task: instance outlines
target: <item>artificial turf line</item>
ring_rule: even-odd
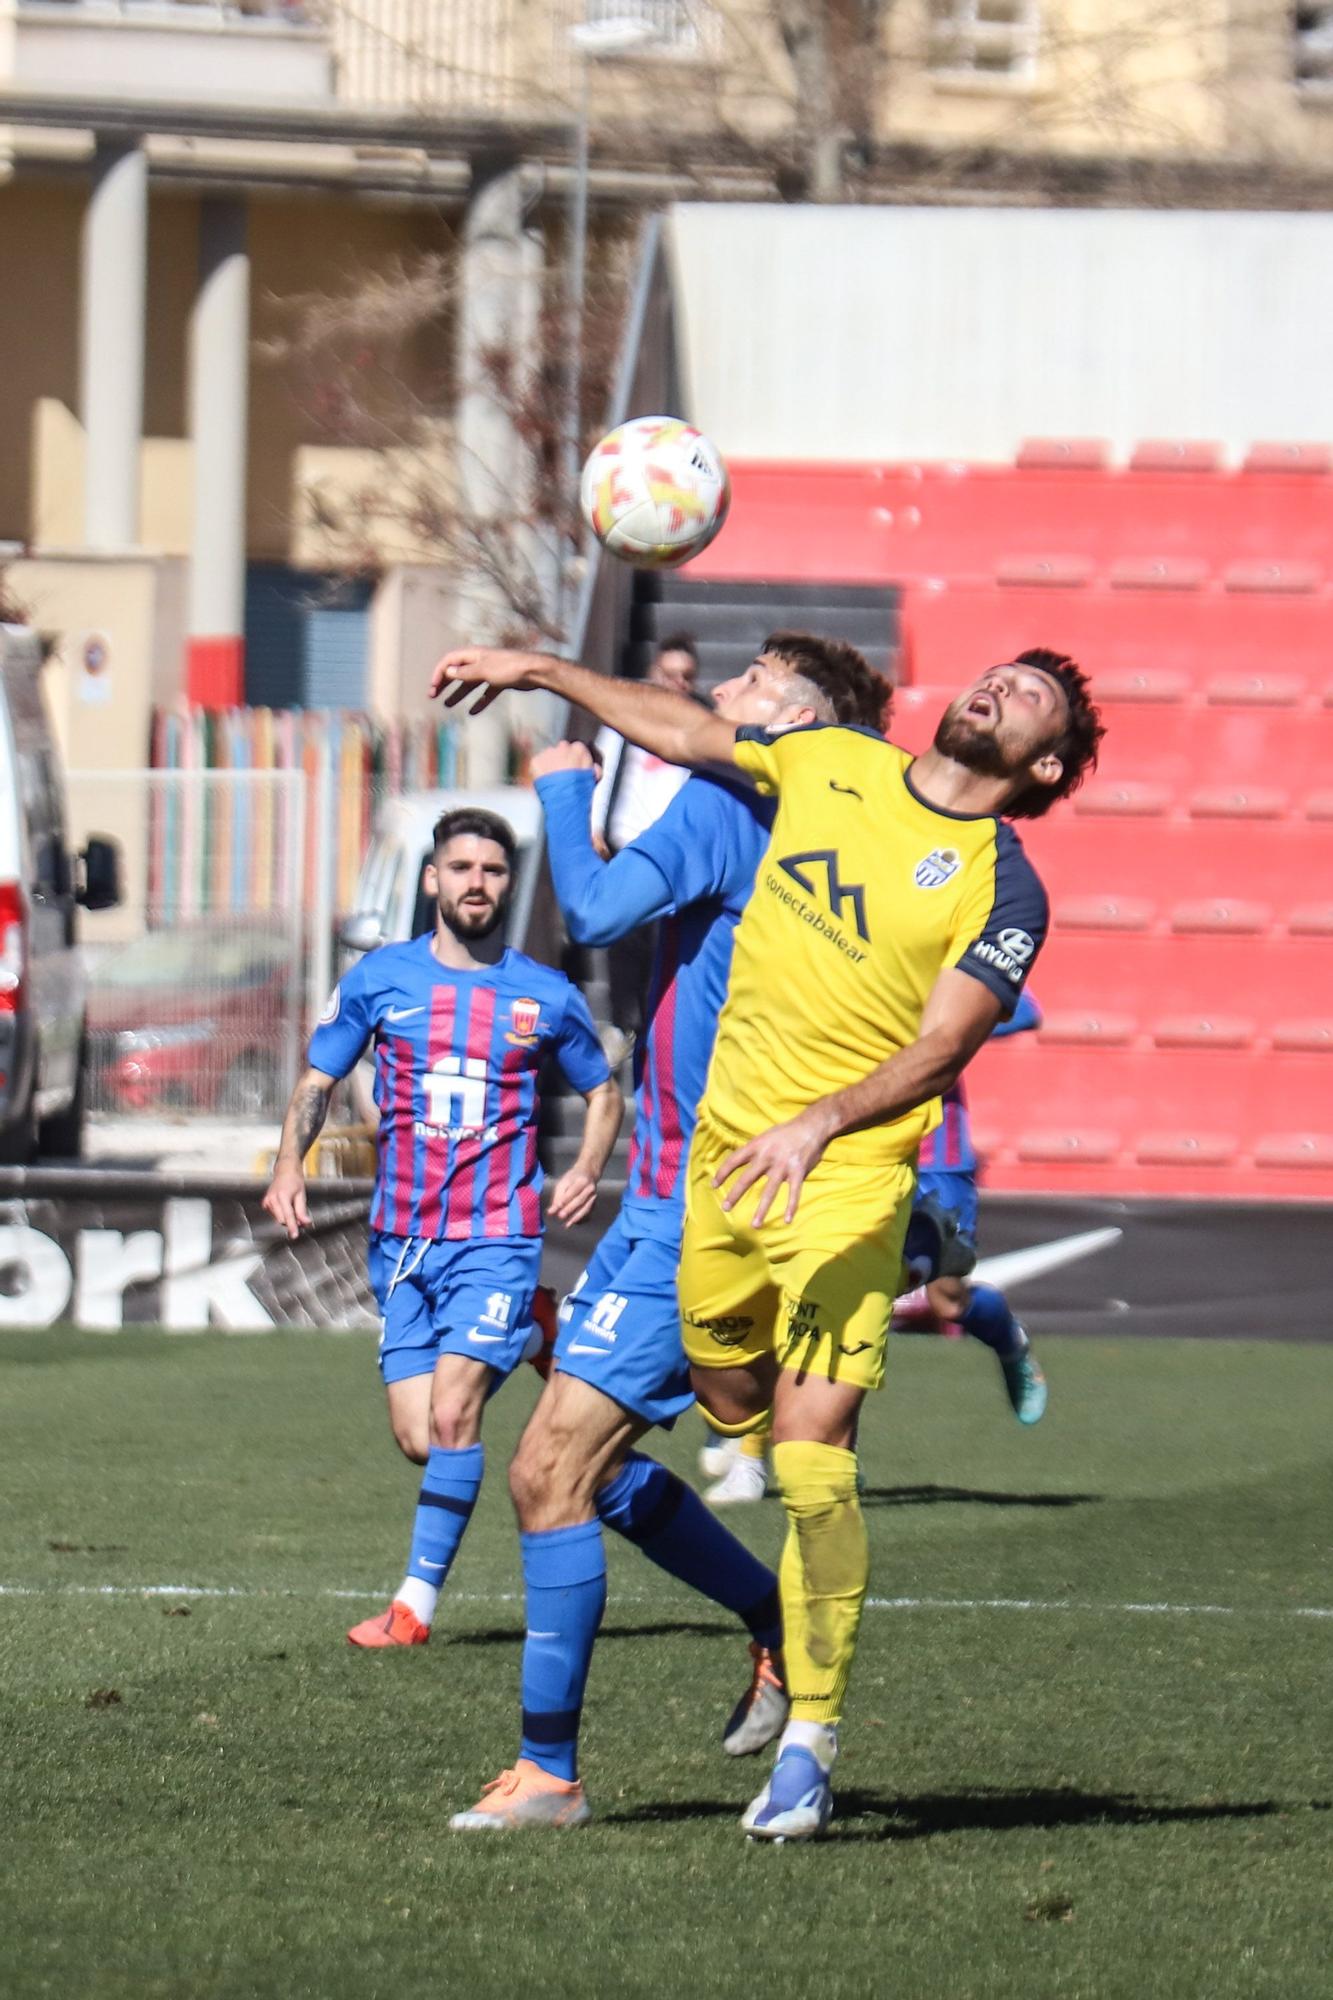
[[[1099,1603],[1074,1600],[896,1597],[870,1597],[865,1600],[865,1610],[1003,1611],[1113,1615],[1333,1618],[1333,1607],[1305,1606],[1242,1606],[1156,1602]],[[104,1596],[109,1597],[168,1597],[253,1600],[274,1597],[306,1597],[352,1601],[380,1601],[386,1592],[319,1587],[307,1590],[289,1586],[257,1589],[233,1586],[79,1584],[46,1586],[0,1583],[0,1597]],[[449,1603],[502,1604],[522,1602],[522,1593],[512,1592],[449,1592]],[[617,1592],[617,1603],[647,1601],[642,1593]]]

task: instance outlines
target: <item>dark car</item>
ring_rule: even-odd
[[[99,958],[91,972],[88,1013],[95,1104],[103,1112],[184,1109],[237,1116],[280,1115],[292,1079],[299,1035],[299,962],[290,932],[270,924],[221,916],[213,920],[154,931]]]

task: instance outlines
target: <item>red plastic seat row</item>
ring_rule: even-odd
[[[1173,699],[1194,690],[1208,690],[1218,701],[1284,704],[1333,696],[1333,597],[1118,591],[1105,586],[1066,592],[955,585],[941,589],[909,588],[902,603],[904,679],[925,685],[958,687],[982,669],[1031,646],[1046,645],[1074,655],[1109,699]]]
[[[1283,473],[1324,477],[1333,472],[1333,444],[1302,442],[1258,442],[1245,453],[1241,472]],[[1015,463],[1021,467],[1109,469],[1114,459],[1111,444],[1104,439],[1026,439],[1016,454]],[[1149,440],[1135,446],[1129,461],[1131,469],[1148,470],[1225,471],[1222,445],[1209,441]]]
[[[1158,818],[1182,812],[1197,820],[1279,821],[1284,819],[1333,820],[1333,794],[1326,788],[1302,796],[1282,786],[1261,783],[1225,783],[1199,786],[1180,792],[1170,783],[1103,777],[1099,772],[1074,795],[1073,810],[1077,815],[1107,817]]]
[[[1217,1020],[1252,1023],[1261,1036],[1271,1039],[1280,1025],[1288,1037],[1301,1025],[1313,1036],[1315,1024],[1333,1017],[1333,936],[1257,936],[1234,933],[1161,934],[1132,932],[1104,933],[1061,930],[1058,920],[1032,973],[1032,991],[1044,1014],[1056,1020],[1100,1018],[1126,1025],[1129,1040],[1165,1024]],[[1318,1052],[1325,1044],[1316,1038],[1311,1045]],[[1327,1087],[1333,1092],[1332,1068]]]
[[[1236,787],[1256,783],[1296,796],[1325,793],[1333,783],[1333,707],[1224,705],[1194,699],[1172,703],[1118,701],[1104,704],[1107,729],[1096,776],[1098,786],[1133,781],[1164,790],[1168,805],[1181,802],[1191,790],[1209,786]],[[939,718],[958,688],[910,686],[895,690],[893,738],[918,753],[927,746]],[[1101,685],[1094,681],[1094,693],[1101,697]]]
[[[1272,1134],[1333,1133],[1333,1062],[1327,1055],[1283,1051],[1260,1056],[1232,1048],[1088,1048],[1027,1037],[984,1050],[969,1070],[969,1097],[984,1110],[984,1126],[1008,1135],[1043,1130],[1103,1131],[1113,1151],[1134,1151],[1160,1132],[1208,1134],[1237,1152]]]
[[[1148,820],[1080,816],[1061,805],[1048,818],[1019,824],[1020,838],[1046,886],[1056,913],[1071,902],[1092,912],[1101,903],[1147,906],[1149,923],[1178,922],[1185,929],[1269,928],[1274,925],[1317,934],[1327,928],[1317,914],[1333,905],[1333,831],[1324,823],[1308,821]],[[1257,907],[1261,913],[1258,923],[1234,925],[1220,914],[1209,920],[1208,910],[1224,911],[1230,904]]]
[[[846,465],[740,461],[730,465],[734,502],[726,531],[689,569],[692,577],[848,581],[992,575],[998,561],[1057,556],[1089,559],[1101,567],[1123,559],[1201,560],[1214,569],[1238,562],[1321,565],[1333,544],[1333,477],[1294,478],[1288,471],[1231,473],[1175,469],[1112,471],[1064,466]]]

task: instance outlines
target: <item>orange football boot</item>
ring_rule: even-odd
[[[520,1757],[515,1765],[484,1786],[482,1798],[474,1808],[451,1817],[450,1827],[457,1830],[514,1830],[528,1827],[567,1828],[585,1823],[592,1816],[580,1780],[566,1781],[555,1777],[531,1760]]]
[[[347,1639],[352,1645],[368,1649],[427,1644],[431,1635],[430,1627],[422,1623],[405,1603],[395,1598],[386,1611],[360,1623],[348,1632]]]

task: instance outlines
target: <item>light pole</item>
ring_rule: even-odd
[[[661,34],[643,17],[628,16],[575,24],[569,31],[569,41],[577,56],[578,82],[574,177],[566,292],[566,393],[561,460],[561,493],[573,511],[582,467],[581,434],[582,359],[589,195],[590,76],[593,63],[650,51],[661,44]],[[575,510],[570,516],[577,524],[564,541],[560,567],[559,619],[567,649],[573,639],[567,625],[567,609],[572,596],[572,567],[582,548],[582,528]]]

